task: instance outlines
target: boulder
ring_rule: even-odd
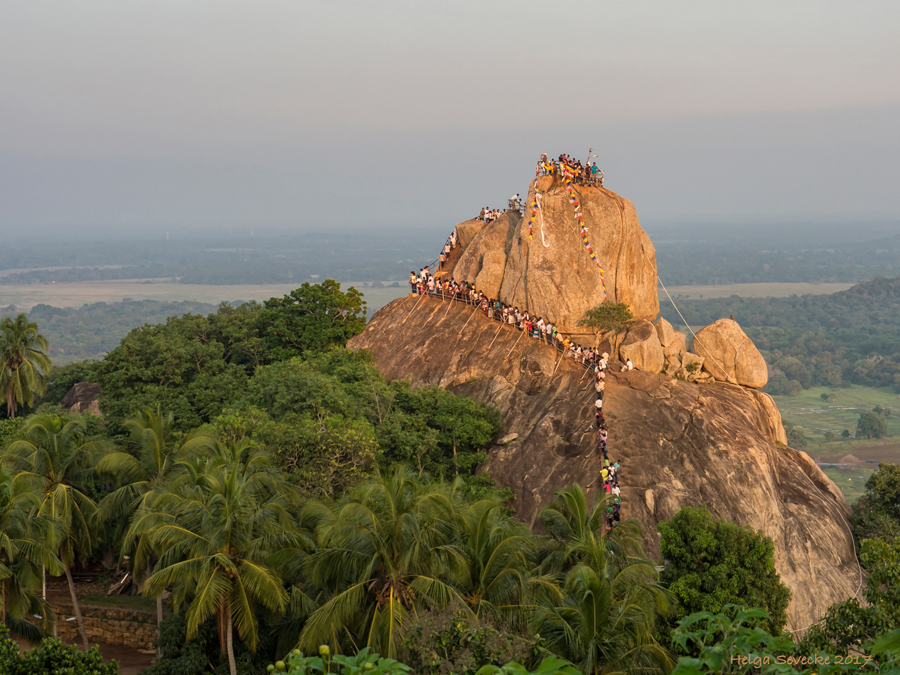
[[[477,277],[487,252],[502,247],[506,257],[498,299],[507,304],[527,310],[533,315],[551,318],[564,334],[584,332],[578,325],[586,311],[606,300],[628,304],[635,318],[653,320],[659,313],[655,250],[651,241],[640,225],[631,202],[608,190],[595,187],[574,187],[582,212],[588,240],[596,257],[592,261],[580,235],[580,230],[565,184],[553,177],[544,176],[532,183],[525,219],[514,212],[505,214],[507,230],[503,232],[503,217],[486,226],[478,221],[468,221],[457,226],[461,244],[466,247],[452,275],[459,280]],[[529,236],[530,208],[536,189],[542,194],[541,207],[533,226],[533,238]]]
[[[690,381],[697,381],[703,373],[702,367],[705,360],[704,358],[691,353],[684,353],[681,358],[680,367],[677,374],[682,377]],[[695,364],[698,366],[692,370],[688,370],[691,364]]]
[[[654,326],[649,320],[637,320],[629,330],[619,349],[620,357],[623,362],[630,358],[636,369],[657,373],[662,371],[665,366],[665,358]]]
[[[459,246],[466,247],[472,242],[477,233],[481,231],[486,225],[485,221],[476,218],[462,222],[456,226],[457,238],[457,242]]]
[[[682,355],[688,351],[687,346],[687,339],[685,334],[673,328],[671,324],[663,317],[659,317],[655,325],[658,338],[663,350],[663,353],[667,360],[671,357],[680,360]]]
[[[757,389],[764,387],[768,379],[767,367],[764,359],[749,337],[745,334],[736,321],[729,319],[721,319],[697,332],[694,342],[694,348],[697,354],[705,358],[703,368],[717,379]]]
[[[484,260],[488,253],[503,253],[503,260],[499,272],[497,287],[492,297],[496,297],[505,266],[507,250],[512,230],[521,221],[521,215],[517,212],[507,211],[499,218],[487,224],[472,237],[471,241],[463,250],[453,269],[452,275],[455,280],[476,283],[476,279],[484,266]],[[495,265],[499,258],[494,255],[493,260]]]
[[[481,268],[474,282],[476,289],[482,292],[490,299],[496,299],[498,295],[503,276],[503,272],[506,262],[506,257],[502,249],[494,249],[485,253],[482,262]]]

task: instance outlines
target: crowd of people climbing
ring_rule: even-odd
[[[547,153],[542,153],[536,167],[536,177],[546,175],[559,176],[576,184],[584,186],[597,186],[602,187],[604,178],[603,171],[598,168],[596,162],[590,163],[589,161],[584,163],[565,154],[561,154],[556,160],[548,159]]]
[[[560,332],[553,321],[489,297],[469,282],[455,280],[445,273],[435,275],[427,265],[417,272],[411,271],[409,281],[411,294],[463,302],[482,311],[486,318],[523,331],[532,339],[539,340],[559,350],[564,358],[569,358],[593,372],[595,396],[594,427],[596,431],[597,451],[601,464],[599,475],[588,487],[600,478],[606,497],[606,526],[609,531],[620,522],[620,499],[619,477],[620,463],[609,459],[608,426],[603,413],[603,396],[607,371],[610,366],[610,354],[597,348],[582,346]],[[562,153],[557,160],[550,160],[546,154],[541,155],[536,170],[536,176],[549,175],[560,177],[565,183],[588,255],[600,266],[588,240],[578,197],[572,186],[603,186],[603,173],[590,158],[584,163]],[[439,268],[434,271],[442,273],[459,241],[455,229],[446,241],[435,263]],[[489,223],[503,215],[504,210],[485,207],[479,213],[478,219]],[[509,210],[524,210],[525,206],[518,193],[509,199]],[[533,205],[529,236],[533,237],[533,227],[538,208],[537,196]],[[621,367],[622,371],[631,370],[635,365],[628,359]],[[602,267],[600,276],[605,298],[606,293]]]
[[[600,475],[602,486],[607,498],[606,517],[607,532],[620,522],[620,516],[621,500],[619,482],[620,461],[616,460],[610,461],[608,451],[608,426],[602,410],[606,373],[609,363],[609,356],[608,352],[603,352],[592,368],[594,375],[594,385],[596,394],[595,405],[595,421],[598,455],[602,456]],[[624,368],[633,369],[630,359]]]
[[[461,302],[479,309],[487,319],[522,330],[529,337],[554,347],[562,353],[562,358],[571,359],[594,373],[595,401],[595,421],[598,456],[602,456],[599,477],[608,499],[606,518],[607,530],[619,523],[621,499],[618,482],[620,463],[609,459],[608,450],[608,426],[603,413],[603,396],[606,374],[610,366],[610,355],[593,347],[581,345],[561,333],[552,321],[488,297],[468,281],[458,281],[448,276],[436,277],[426,265],[417,273],[411,270],[409,282],[411,294]],[[632,370],[634,366],[631,360],[627,359],[621,371]]]
[[[456,231],[454,229],[447,239],[438,257],[437,262],[439,266],[441,270],[449,260],[452,252],[457,246],[458,242]],[[426,267],[420,270],[420,274],[424,271],[429,269]],[[411,276],[415,273],[411,272]]]

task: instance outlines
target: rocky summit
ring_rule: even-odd
[[[603,188],[568,185],[554,176],[541,176],[532,183],[524,216],[513,209],[491,223],[473,219],[456,226],[460,245],[437,275],[471,283],[483,295],[552,321],[570,340],[611,354],[602,405],[609,428],[609,457],[621,461],[622,514],[642,521],[647,555],[659,557],[657,523],[671,518],[684,505],[706,504],[714,516],[762,531],[774,540],[777,571],[794,592],[788,614],[791,630],[802,630],[819,620],[830,605],[857,594],[862,580],[847,519],[850,509],[840,492],[807,455],[788,447],[780,415],[771,397],[758,391],[767,381],[766,362],[736,322],[725,318],[698,332],[692,344],[659,315],[655,249],[638,222],[632,203]],[[409,379],[413,386],[436,385],[496,406],[502,414],[504,433],[489,452],[485,468],[499,485],[513,489],[517,516],[533,525],[558,489],[577,482],[596,495],[600,489],[593,375],[558,349],[514,326],[495,322],[479,307],[437,296],[410,295],[379,309],[362,334],[349,341],[350,348],[371,350],[387,380]],[[629,305],[636,319],[624,330],[597,335],[578,325],[585,312],[607,300]],[[621,368],[629,360],[636,369]]]
[[[541,176],[531,183],[524,217],[512,210],[490,223],[472,219],[457,226],[459,240],[464,249],[456,264],[446,271],[458,280],[473,283],[487,295],[511,306],[528,309],[532,314],[550,318],[565,332],[573,334],[586,332],[578,324],[585,312],[606,300],[628,304],[637,319],[654,319],[659,313],[655,249],[649,237],[639,224],[634,206],[630,201],[606,189],[595,187],[569,186],[554,176]],[[576,207],[583,216],[586,241],[596,257],[590,258],[576,213]]]

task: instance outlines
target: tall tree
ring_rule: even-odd
[[[104,498],[99,506],[98,515],[101,522],[112,522],[118,518],[127,527],[133,525],[135,516],[142,508],[147,509],[154,498],[165,491],[167,481],[173,473],[177,458],[189,452],[211,446],[214,441],[212,437],[201,434],[193,434],[181,445],[176,444],[179,437],[175,430],[175,422],[173,413],[165,414],[158,405],[155,410],[148,409],[127,421],[125,425],[137,442],[139,450],[137,457],[126,452],[118,451],[105,454],[96,465],[96,471],[114,476],[119,484],[118,488]],[[147,536],[133,536],[129,533],[124,538],[122,553],[132,553],[133,572],[137,572],[150,564],[152,554],[152,539]],[[156,596],[158,630],[163,619],[162,593]]]
[[[659,523],[661,555],[667,562],[661,578],[678,598],[678,605],[671,617],[676,621],[697,611],[721,612],[726,604],[766,609],[769,614],[767,629],[774,634],[779,633],[786,622],[786,610],[791,597],[790,589],[781,581],[774,564],[774,542],[761,532],[719,519],[714,520],[708,510],[702,506],[697,508],[683,507],[669,522]]]
[[[867,653],[873,640],[883,633],[893,630],[900,625],[900,542],[887,543],[879,539],[862,541],[860,548],[860,563],[868,572],[862,602],[856,596],[830,606],[822,622],[811,628],[804,638],[804,644],[817,649],[824,649],[833,654]]]
[[[874,439],[882,438],[888,434],[888,427],[886,419],[881,415],[873,411],[860,414],[857,423],[855,438],[863,438]]]
[[[548,577],[532,577],[530,571],[533,566],[530,556],[534,549],[534,537],[527,527],[513,520],[503,513],[500,498],[480,500],[465,509],[460,518],[461,536],[460,546],[464,560],[457,582],[470,608],[478,618],[489,616],[514,627],[524,627],[531,604],[532,588],[554,584]]]
[[[233,640],[234,628],[250,649],[254,651],[258,643],[258,612],[262,608],[276,614],[283,612],[287,604],[287,595],[272,559],[285,548],[293,545],[295,524],[278,489],[280,482],[264,455],[254,453],[250,441],[245,439],[236,443],[222,444],[204,460],[184,462],[184,473],[153,501],[148,510],[158,518],[150,527],[155,546],[164,551],[145,587],[146,594],[158,595],[171,586],[176,609],[186,604],[187,637],[192,639],[203,622],[212,616],[216,617],[222,654],[227,654],[231,675],[236,674]],[[145,526],[153,519],[140,519]]]
[[[864,494],[854,504],[851,519],[855,535],[858,540],[881,538],[890,543],[900,537],[900,465],[884,463],[880,463],[877,470],[866,481]]]
[[[36,491],[40,498],[39,515],[56,520],[59,525],[58,536],[52,540],[65,573],[84,648],[88,650],[88,641],[70,569],[77,557],[85,558],[91,552],[96,537],[92,522],[98,508],[87,492],[95,457],[103,450],[102,445],[86,436],[84,423],[78,419],[61,418],[54,415],[39,415],[29,419],[23,428],[22,437],[10,443],[1,461],[14,472],[14,481]]]
[[[45,617],[44,625],[49,624],[52,610],[36,592],[41,582],[41,568],[47,568],[54,574],[62,574],[62,567],[57,557],[45,542],[54,538],[53,528],[56,524],[44,517],[37,515],[41,501],[39,495],[22,482],[16,483],[4,469],[0,468],[0,623],[5,623],[13,629],[19,628],[27,630],[30,625],[23,622],[30,615]]]
[[[4,393],[8,416],[14,418],[17,405],[32,405],[35,394],[41,394],[44,390],[47,376],[50,370],[51,362],[48,354],[49,346],[45,337],[39,333],[38,324],[29,321],[25,314],[20,314],[14,319],[7,317],[0,320],[0,389]]]
[[[257,325],[264,344],[272,360],[279,361],[300,355],[307,351],[316,351],[336,345],[343,346],[348,339],[362,332],[365,327],[366,304],[358,290],[351,286],[344,293],[339,282],[327,279],[320,284],[305,283],[282,298],[272,298],[264,302],[264,308],[259,312]]]
[[[557,541],[566,543],[566,547],[556,558],[555,564],[564,563],[562,598],[537,609],[532,619],[532,629],[543,637],[551,651],[575,663],[585,675],[598,675],[603,672],[668,672],[672,665],[671,655],[655,641],[656,619],[669,610],[670,594],[657,584],[655,568],[648,560],[628,553],[635,548],[635,523],[618,525],[612,532],[622,531],[621,540],[604,534],[605,524],[600,516],[605,510],[605,501],[588,502],[578,485],[558,491],[558,500],[542,513],[542,523]]]
[[[300,636],[299,647],[307,652],[324,643],[337,647],[349,639],[358,647],[366,645],[386,656],[397,657],[400,633],[409,614],[427,606],[444,606],[454,599],[464,600],[450,579],[463,574],[464,557],[459,546],[458,533],[459,501],[453,487],[421,481],[406,467],[401,466],[355,487],[329,511],[317,527],[319,550],[307,558],[307,573],[311,583],[322,589],[331,589],[332,596],[309,617]]]

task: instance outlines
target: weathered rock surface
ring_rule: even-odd
[[[659,317],[655,325],[658,338],[662,347],[664,356],[667,362],[680,364],[682,359],[682,355],[688,352],[687,345],[687,339],[685,334],[674,329],[672,325],[663,317]]]
[[[506,258],[511,242],[512,233],[521,221],[521,215],[517,212],[507,211],[497,219],[483,226],[471,239],[470,243],[466,244],[459,259],[454,268],[452,276],[459,281],[466,281],[477,285],[477,278],[483,267],[485,258],[490,253],[503,253],[503,260],[496,283],[497,289],[491,297],[495,297],[502,279]],[[494,256],[493,261],[498,260],[498,256]]]
[[[95,383],[79,382],[72,387],[60,401],[62,407],[75,413],[91,413],[100,417],[99,399],[101,392],[100,385]]]
[[[489,299],[496,299],[499,293],[506,261],[506,256],[502,250],[494,249],[486,252],[483,259],[481,268],[475,280],[475,284],[476,288],[484,293]]]
[[[665,365],[665,360],[663,350],[657,335],[656,327],[649,320],[637,320],[629,330],[619,349],[620,356],[622,361],[631,360],[636,368],[656,373],[662,371]]]
[[[486,225],[485,221],[478,219],[470,219],[456,226],[456,230],[458,239],[458,246],[467,247],[472,242],[474,238]]]
[[[721,383],[698,385],[643,371],[608,374],[603,408],[609,423],[611,457],[622,461],[622,491],[624,515],[642,521],[646,551],[652,556],[660,555],[655,523],[669,518],[683,505],[705,503],[716,516],[761,530],[774,539],[776,568],[794,593],[788,613],[790,628],[804,628],[821,617],[829,605],[853,595],[861,578],[845,517],[850,509],[839,491],[805,454],[788,448],[778,411],[768,394]],[[590,484],[599,469],[592,427],[594,391],[582,368],[568,361],[557,364],[558,352],[524,336],[513,328],[500,328],[464,305],[427,298],[413,311],[417,297],[396,300],[375,314],[364,333],[350,341],[350,347],[372,349],[379,368],[388,379],[410,379],[414,386],[437,385],[497,406],[504,420],[504,433],[517,433],[518,441],[490,451],[486,467],[499,484],[515,491],[517,516],[533,524],[556,490],[571,483]]]
[[[505,262],[499,298],[502,302],[528,310],[533,315],[552,318],[561,331],[567,333],[585,332],[577,326],[585,311],[603,302],[603,278],[609,300],[628,304],[637,319],[655,319],[659,312],[655,250],[652,243],[640,225],[631,202],[606,189],[575,187],[577,198],[580,202],[589,241],[604,272],[590,258],[580,237],[580,229],[563,183],[548,175],[532,182],[525,219],[509,220],[504,245]],[[494,228],[479,226],[470,220],[457,226],[460,243],[466,247],[453,276],[462,279],[462,274],[472,274],[487,252],[499,248],[502,217]],[[529,238],[530,205],[535,195],[535,184],[542,195],[541,208],[534,224],[534,239]]]
[[[704,358],[703,368],[718,380],[739,384],[757,389],[765,386],[768,378],[767,366],[763,357],[750,339],[733,319],[720,319],[697,332],[694,342],[694,351]]]
[[[682,355],[680,367],[676,374],[680,377],[684,377],[690,381],[696,381],[702,374],[709,375],[702,370],[705,359],[689,352]],[[697,367],[692,367],[694,363]]]

